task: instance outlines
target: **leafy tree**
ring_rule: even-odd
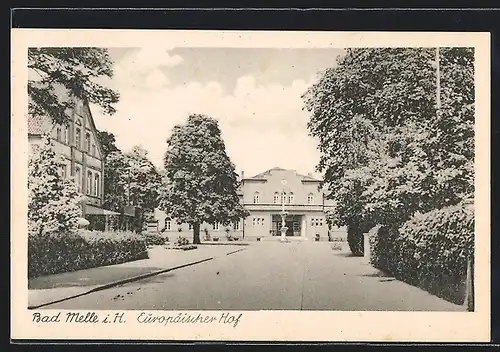
[[[148,158],[148,151],[136,145],[130,152],[126,154],[129,165],[127,178],[128,180],[127,191],[129,195],[129,204],[133,205],[140,208],[141,212],[137,222],[138,227],[142,229],[147,216],[159,205],[159,196],[162,183],[161,176],[154,164]]]
[[[86,47],[76,48],[28,48],[28,69],[32,74],[28,81],[29,113],[33,116],[50,117],[54,123],[66,124],[69,119],[68,108],[72,108],[70,99],[61,99],[61,88],[69,93],[69,98],[76,97],[101,107],[106,114],[113,114],[115,110],[113,104],[117,103],[119,98],[118,93],[98,83],[99,79],[113,76],[112,64],[107,49]]]
[[[116,140],[114,134],[106,131],[97,131],[97,135],[103,151],[103,158],[106,159],[106,158],[110,153],[119,151],[119,149],[116,145]]]
[[[79,204],[82,198],[74,181],[69,179],[64,179],[61,174],[61,168],[64,164],[63,156],[58,155],[53,149],[49,136],[43,136],[41,145],[33,145],[33,150],[29,157],[28,172],[28,222],[30,234],[67,233],[78,229],[78,220],[81,215],[81,208]]]
[[[440,94],[437,100],[437,69],[435,48],[400,48],[396,49],[350,49],[338,62],[337,67],[326,70],[318,81],[304,94],[305,106],[312,115],[308,125],[311,134],[319,139],[321,155],[318,171],[325,173],[325,182],[337,206],[330,218],[333,224],[342,226],[357,223],[363,232],[376,224],[390,225],[397,227],[417,213],[421,213],[456,204],[466,198],[470,198],[473,191],[473,159],[474,113],[473,50],[466,48],[441,48],[439,55],[439,72]]]
[[[248,212],[242,206],[236,192],[239,186],[234,164],[230,160],[226,153],[225,147],[217,121],[210,117],[198,114],[189,115],[186,124],[174,126],[171,137],[167,140],[167,149],[164,160],[165,164],[164,188],[162,196],[162,208],[179,222],[192,224],[193,230],[193,243],[200,243],[200,224],[204,222],[213,223],[219,222],[224,226],[232,222],[248,216]]]
[[[159,194],[161,186],[161,178],[160,174],[152,162],[148,159],[148,155],[147,151],[135,145],[129,153],[124,154],[120,151],[115,151],[108,154],[106,160],[104,187],[105,191],[104,205],[108,208],[117,211],[122,211],[125,206],[130,205],[140,208],[141,212],[136,219],[136,225],[138,229],[142,229],[145,218],[148,212],[152,212],[154,208],[158,206],[159,202]]]
[[[128,161],[124,154],[120,151],[115,151],[108,154],[105,160],[104,179],[104,200],[103,204],[105,208],[119,212],[123,211],[124,206],[127,205],[127,185],[128,183],[126,178],[128,167]]]

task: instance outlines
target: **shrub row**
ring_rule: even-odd
[[[143,235],[147,245],[150,246],[163,245],[170,240],[168,238],[167,236],[163,236],[160,234],[156,232],[144,232]]]
[[[117,264],[135,260],[148,258],[147,248],[145,239],[139,235],[129,232],[102,232],[81,231],[73,233],[37,235],[30,234],[28,238],[28,278],[79,270],[95,267]]]
[[[378,269],[391,273],[398,279],[419,287],[454,303],[461,304],[465,296],[465,285],[468,259],[473,257],[474,239],[474,217],[472,205],[459,204],[415,216],[398,229],[382,227],[370,236],[371,264]]]

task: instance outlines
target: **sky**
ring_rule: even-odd
[[[111,116],[102,114],[99,107],[91,106],[97,128],[115,134],[118,148],[126,152],[137,144],[146,149],[150,158],[159,168],[163,168],[163,156],[167,148],[166,141],[175,125],[184,123],[191,113],[206,114],[218,120],[227,151],[239,174],[244,170],[246,178],[276,166],[296,170],[301,174],[315,173],[315,167],[319,160],[316,141],[308,135],[306,124],[310,116],[303,108],[301,96],[317,79],[318,73],[327,68],[335,66],[337,56],[343,53],[343,49],[269,49],[246,48],[108,48],[114,64],[114,77],[104,83],[120,93],[120,100],[116,107],[117,112]]]

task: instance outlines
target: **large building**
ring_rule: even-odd
[[[248,210],[250,215],[245,219],[231,225],[229,233],[233,236],[248,240],[253,240],[259,238],[263,240],[281,236],[281,215],[284,210],[287,214],[286,218],[287,236],[291,238],[304,239],[314,239],[318,234],[321,240],[327,240],[329,236],[345,236],[345,229],[329,228],[326,221],[325,213],[332,204],[325,198],[325,194],[321,186],[321,180],[316,179],[310,175],[302,175],[293,170],[276,167],[252,177],[246,178],[242,174],[241,181],[241,187],[238,191],[243,206]],[[192,231],[188,224],[177,224],[175,220],[157,209],[155,215],[160,230],[167,234],[188,236]],[[202,238],[205,228],[211,236],[224,237],[226,229],[218,224],[205,224],[201,225]]]
[[[70,98],[62,90],[57,92],[61,99],[70,99],[72,107],[67,112],[70,117],[69,123],[65,125],[54,124],[49,117],[36,116],[28,115],[28,140],[31,145],[41,143],[43,134],[50,134],[54,150],[65,158],[66,162],[61,169],[61,176],[66,177],[73,177],[80,192],[85,196],[82,204],[82,216],[91,219],[93,215],[98,216],[119,215],[117,213],[102,208],[104,196],[104,158],[94,122],[88,103],[80,99]],[[104,221],[99,221],[102,225],[106,226],[108,222]]]

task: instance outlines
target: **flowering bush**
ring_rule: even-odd
[[[145,232],[143,235],[146,241],[146,243],[148,246],[157,245],[164,245],[166,241],[166,238],[158,233],[154,232]]]
[[[61,167],[65,166],[62,156],[57,155],[53,149],[49,138],[44,137],[42,145],[33,145],[33,150],[29,157],[28,172],[28,222],[29,232],[40,234],[58,232],[64,233],[75,231],[78,227],[78,220],[81,215],[81,210],[79,203],[81,196],[73,180],[63,178],[60,173]]]
[[[68,233],[46,233],[42,234],[30,233],[28,239],[28,274],[29,278],[102,266],[117,264],[130,261],[148,258],[146,243],[145,239],[139,235],[129,232],[105,232],[77,231]]]
[[[374,267],[389,272],[399,279],[418,286],[442,297],[457,303],[462,303],[464,296],[467,260],[473,256],[474,246],[474,213],[472,204],[459,203],[459,204],[431,211],[427,213],[415,215],[398,230],[393,228],[383,227],[376,233],[370,237],[371,255],[371,262]]]

